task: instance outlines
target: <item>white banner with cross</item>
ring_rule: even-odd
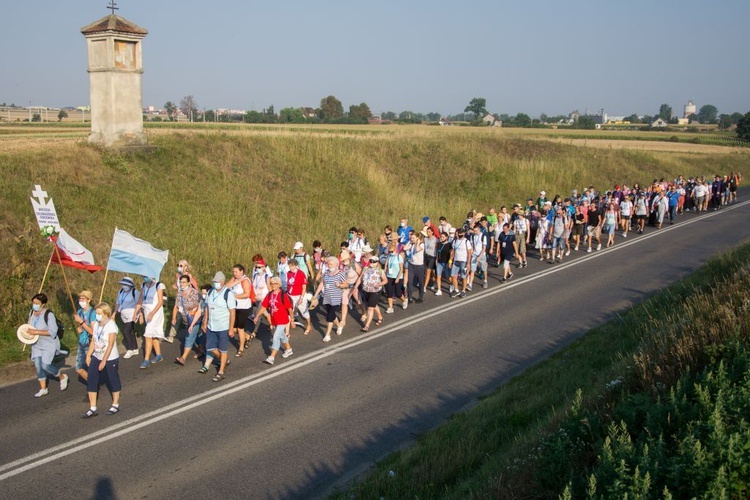
[[[48,226],[52,226],[55,232],[59,232],[60,226],[53,200],[50,198],[47,200],[48,195],[46,191],[43,191],[40,185],[35,185],[35,189],[31,192],[32,197],[30,198],[40,229],[43,229]]]

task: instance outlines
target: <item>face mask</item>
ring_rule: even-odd
[[[79,301],[79,306],[83,309],[85,309],[87,307],[88,303],[87,301]]]
[[[218,282],[214,282],[213,285],[214,289],[216,290],[220,290],[222,286],[222,284]]]
[[[205,300],[207,298],[207,294],[203,293],[202,296],[203,299]]]
[[[178,273],[182,274],[183,272],[183,266],[179,266],[177,269]]]
[[[407,227],[406,226],[406,222],[403,222],[399,225],[403,228]]]
[[[180,285],[179,288],[180,292],[181,291],[187,290],[185,289],[188,288],[182,285]]]
[[[41,304],[32,304],[32,307],[33,311],[39,311],[41,308]]]
[[[130,286],[123,286],[122,289],[126,293],[131,291],[132,287]]]
[[[97,322],[101,322],[103,319],[103,314],[96,314],[96,320]]]
[[[322,250],[322,248],[316,248],[313,250],[317,253],[321,252]]]

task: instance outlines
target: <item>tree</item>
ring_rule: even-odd
[[[442,114],[435,112],[431,113],[427,113],[425,116],[426,120],[430,122],[436,122],[440,120]]]
[[[280,114],[279,121],[282,123],[305,123],[305,118],[303,112],[301,108],[294,108],[288,107],[280,110]]]
[[[743,140],[750,141],[750,112],[747,112],[742,119],[738,121],[736,130],[738,138]]]
[[[574,128],[583,129],[595,129],[596,125],[594,119],[590,116],[580,116],[577,121],[574,125]]]
[[[698,112],[698,116],[699,120],[702,124],[713,124],[717,122],[718,109],[715,106],[708,104],[701,106]]]
[[[177,106],[171,101],[168,101],[164,104],[164,108],[170,121],[174,120],[175,114],[177,110]]]
[[[688,116],[688,119],[689,123],[698,122],[700,122],[701,121],[698,115],[694,113]]]
[[[41,122],[41,115],[38,113],[34,113],[32,117],[32,122]]]
[[[732,124],[736,124],[745,116],[738,112],[735,112],[731,114],[731,118]]]
[[[263,123],[265,117],[259,111],[252,110],[245,113],[244,118],[244,122],[249,123]]]
[[[476,97],[471,100],[469,104],[464,110],[465,113],[473,113],[475,120],[479,120],[482,117],[487,114],[486,105],[486,98],[478,98]]]
[[[350,105],[349,113],[349,117],[366,123],[372,116],[369,106],[363,102],[358,105]]]
[[[184,115],[186,115],[189,119],[192,122],[198,113],[198,107],[197,103],[192,95],[188,95],[183,98],[180,103],[180,109]]]
[[[319,111],[319,116],[321,120],[328,121],[334,120],[343,117],[344,113],[343,105],[338,99],[331,95],[321,99]]]
[[[212,122],[216,121],[216,115],[214,110],[206,110],[203,115],[204,117],[204,121]]]
[[[61,122],[62,120],[63,119],[68,117],[68,115],[66,111],[64,110],[60,110],[57,116],[58,117],[58,121]]]
[[[634,113],[624,119],[627,121],[631,123],[631,124],[635,124],[640,123],[640,120],[637,114],[635,113]]]
[[[668,121],[672,118],[672,107],[667,104],[662,104],[660,107],[659,111],[658,116],[662,118],[663,120]]]
[[[380,116],[384,120],[393,121],[397,119],[397,116],[395,112],[391,111],[387,111]]]
[[[514,124],[519,127],[529,127],[532,125],[532,121],[530,117],[526,114],[522,113],[518,113],[513,120]]]

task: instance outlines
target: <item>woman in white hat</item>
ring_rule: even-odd
[[[59,379],[61,391],[68,387],[69,377],[60,373],[60,369],[52,364],[55,355],[60,349],[60,342],[58,336],[58,328],[56,319],[53,313],[47,309],[48,298],[44,293],[38,293],[32,299],[32,310],[29,315],[28,322],[31,328],[26,329],[26,335],[38,336],[38,340],[31,346],[31,359],[34,363],[38,381],[41,389],[34,396],[38,398],[48,394],[47,381],[48,376]]]
[[[141,369],[146,369],[153,363],[161,362],[163,358],[161,351],[160,341],[164,339],[164,323],[165,319],[163,309],[165,286],[164,284],[150,277],[143,276],[142,294],[136,307],[135,317],[139,317],[139,312],[142,312],[139,319],[139,323],[145,321],[146,327],[143,335],[145,340],[144,356],[144,360],[140,366]],[[152,350],[155,355],[153,359],[151,359]]]

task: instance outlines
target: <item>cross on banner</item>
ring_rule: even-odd
[[[35,213],[38,224],[40,228],[44,228],[47,226],[52,226],[55,230],[59,230],[60,225],[52,198],[48,198],[48,193],[42,189],[40,185],[35,185],[35,189],[32,191],[30,200]]]

